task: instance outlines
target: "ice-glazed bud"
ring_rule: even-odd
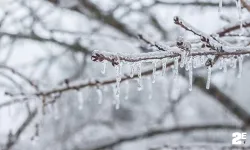
[[[180,35],[177,39],[177,44],[176,42],[177,46],[182,46],[184,41],[184,38],[181,36]]]
[[[91,59],[93,61],[97,61],[102,62],[104,60],[104,56],[102,54],[98,54],[99,50],[94,50],[92,54]]]
[[[179,17],[177,16],[175,16],[173,20],[175,21],[173,22],[177,24],[178,22],[179,24]]]
[[[207,66],[211,66],[212,67],[213,66],[213,62],[211,58],[208,58],[205,64]]]
[[[191,47],[191,43],[189,42],[185,42],[184,45],[184,49],[188,51],[190,51],[192,46]]]

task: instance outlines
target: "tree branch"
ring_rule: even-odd
[[[18,141],[20,136],[32,121],[35,117],[37,113],[37,112],[36,108],[33,112],[31,112],[25,120],[17,130],[15,134],[13,136],[11,132],[10,132],[8,141],[4,149],[5,150],[10,150]]]
[[[176,150],[178,149],[183,150],[200,149],[215,149],[216,147],[216,150],[245,150],[250,149],[250,146],[241,146],[226,144],[219,144],[216,143],[212,144],[195,144],[183,145],[177,144],[179,145],[170,145],[170,144],[158,147],[148,149],[151,150],[161,150],[167,148],[165,149]]]
[[[250,5],[247,4],[246,0],[241,0],[241,3],[243,7],[245,7],[250,13]]]
[[[241,28],[241,23],[237,23],[235,24],[230,24],[230,25],[223,28],[216,33],[221,37],[224,36],[229,33],[233,31],[237,30]],[[242,23],[242,27],[245,28],[250,27],[250,21],[248,18],[247,20],[243,20]]]
[[[250,113],[245,110],[238,104],[232,99],[221,91],[214,85],[212,84],[209,89],[210,90],[205,89],[206,84],[206,80],[205,79],[201,77],[195,76],[194,80],[194,84],[205,93],[209,95],[214,98],[226,108],[233,114],[241,120],[243,121],[244,125],[249,126],[250,124]]]
[[[134,37],[135,38],[136,36],[126,25],[122,23],[118,20],[112,15],[106,14],[100,8],[90,1],[88,0],[80,0],[79,3],[83,5],[85,9],[86,9],[90,12],[91,12],[94,17],[99,21],[112,27],[130,37]],[[75,10],[81,13],[80,9],[77,9]],[[77,5],[76,8],[78,7]]]
[[[93,61],[101,62],[105,61],[105,60],[110,62],[113,66],[117,65],[121,62],[119,61],[132,62],[152,62],[158,59],[159,60],[166,58],[171,58],[178,57],[182,55],[182,51],[178,48],[170,48],[172,49],[167,51],[161,52],[152,52],[135,54],[121,53],[119,53],[115,54],[110,52],[102,51],[97,50],[93,51],[92,58]],[[210,55],[219,56],[237,56],[241,55],[250,54],[250,48],[249,46],[248,50],[242,50],[247,48],[238,48],[240,49],[235,51],[229,52],[225,52],[227,51],[222,52],[212,51],[195,51],[191,53],[187,54],[187,57],[194,56],[206,56]]]
[[[77,150],[100,150],[114,148],[114,147],[126,142],[129,142],[142,139],[151,138],[155,136],[170,134],[172,134],[180,132],[190,132],[208,130],[225,130],[223,129],[231,130],[243,130],[243,128],[239,126],[233,125],[219,124],[216,124],[212,125],[196,125],[184,126],[169,128],[152,128],[145,132],[133,135],[121,137],[116,139],[116,140],[99,145],[96,146],[92,148],[74,148]]]
[[[219,4],[214,2],[205,2],[201,1],[185,2],[166,2],[168,1],[155,0],[155,4],[159,4],[169,6],[182,6],[186,7],[190,6],[211,7],[217,7],[218,9]],[[223,7],[235,7],[235,3],[233,2],[226,2],[228,3],[223,3]]]
[[[88,54],[91,52],[85,47],[84,47],[77,43],[72,44],[68,44],[64,42],[58,41],[56,39],[52,38],[44,38],[37,35],[36,34],[30,35],[18,33],[11,33],[0,31],[0,35],[2,35],[7,36],[11,38],[15,38],[16,40],[16,38],[29,40],[33,40],[41,42],[49,42],[57,44],[61,46],[64,46],[77,52],[82,52]]]

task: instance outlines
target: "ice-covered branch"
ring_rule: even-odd
[[[241,27],[246,28],[250,27],[250,20],[248,19],[246,20],[244,20],[241,22],[236,23],[228,25],[229,26],[224,27],[218,31],[217,30],[217,34],[221,37],[224,36],[229,33],[239,29],[241,29]]]
[[[152,47],[154,46],[155,47],[159,50],[162,51],[166,51],[166,49],[158,44],[154,42],[154,43],[144,37],[144,36],[140,34],[139,33],[138,38],[147,44]]]
[[[103,51],[101,51],[97,50],[93,51],[92,58],[93,61],[101,62],[105,61],[109,61],[113,66],[117,65],[121,62],[152,62],[156,60],[160,60],[166,58],[171,58],[178,57],[182,56],[183,51],[182,51],[178,48],[172,48],[167,51],[161,52],[156,52],[142,53],[136,54],[118,53],[114,53]],[[234,49],[230,48],[229,47],[228,51],[221,52],[213,51],[195,51],[186,55],[186,57],[195,56],[207,56],[211,55],[216,56],[221,56],[225,57],[230,56],[238,56],[248,54],[250,54],[250,48],[238,48],[240,49],[235,51],[229,52]]]
[[[205,46],[217,51],[221,51],[221,50],[223,46],[223,45],[227,45],[229,44],[224,41],[220,39],[215,36],[211,35],[208,35],[203,32],[198,30],[182,19],[180,17],[176,16],[175,18],[174,16],[174,23],[178,25],[184,29],[188,31],[193,33],[193,34],[198,36],[200,37],[202,42],[206,43],[206,45]]]

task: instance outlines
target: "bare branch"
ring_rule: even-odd
[[[75,51],[78,52],[82,52],[88,54],[91,52],[87,48],[83,46],[78,43],[70,44],[68,44],[64,42],[59,41],[51,37],[52,38],[44,38],[37,35],[36,34],[30,35],[19,33],[11,33],[0,31],[0,35],[8,36],[8,37],[17,39],[21,39],[32,40],[42,42],[49,42],[57,44],[61,46],[63,46],[70,49]]]
[[[218,3],[212,2],[195,1],[191,2],[170,2],[158,0],[155,0],[155,3],[158,4],[169,6],[182,6],[186,7],[191,6],[209,7],[218,7],[219,5]],[[233,2],[229,2],[227,3],[223,3],[223,7],[235,7],[235,3]]]
[[[130,37],[136,37],[136,36],[126,25],[122,23],[118,20],[112,15],[106,15],[100,8],[90,1],[88,0],[79,0],[80,4],[82,4],[84,8],[91,12],[96,19],[104,23],[113,27],[117,30],[121,32]],[[82,12],[78,10],[80,9],[77,10],[80,12]]]
[[[245,7],[250,13],[250,5],[248,4],[247,4],[246,0],[241,0],[241,3],[243,7]]]
[[[225,107],[233,114],[243,121],[246,126],[249,126],[250,124],[250,113],[245,110],[238,104],[232,99],[228,96],[219,90],[216,86],[212,85],[211,85],[209,90],[208,90],[204,88],[206,85],[206,81],[204,78],[197,76],[196,76],[194,80],[194,84],[198,87],[205,93],[206,93],[217,100],[220,103]]]
[[[10,132],[8,141],[4,149],[5,150],[9,150],[18,142],[19,138],[24,131],[32,121],[35,117],[37,113],[37,110],[33,110],[35,111],[32,111],[21,125],[17,130],[15,134],[13,136],[11,132]]]
[[[38,92],[39,91],[39,87],[35,84],[33,83],[35,82],[33,82],[28,78],[24,75],[13,68],[9,67],[10,66],[0,65],[0,69],[5,69],[10,71],[14,74],[15,74],[25,81],[32,87],[34,87],[34,90],[35,88]]]
[[[209,149],[226,150],[237,150],[235,149],[239,150],[242,149],[240,150],[245,150],[250,149],[250,146],[241,146],[225,144],[197,144],[181,145],[177,144],[179,145],[173,145],[169,144],[167,145],[156,147],[148,149],[151,150],[161,150],[166,148],[167,149],[173,149],[171,150],[180,149],[185,149],[189,150],[194,149]]]
[[[101,145],[96,145],[95,147],[91,148],[74,148],[77,150],[82,150],[80,149],[89,150],[100,150],[114,148],[114,147],[126,142],[136,141],[137,140],[149,138],[156,136],[170,134],[181,132],[190,132],[208,130],[226,130],[224,129],[231,130],[243,130],[243,128],[239,126],[234,125],[218,124],[214,124],[212,125],[196,125],[184,126],[169,128],[155,128],[149,129],[145,132],[133,135],[128,136],[120,137],[113,141],[105,143]]]

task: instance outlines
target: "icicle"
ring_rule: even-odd
[[[230,67],[233,67],[233,63],[234,59],[233,57],[228,58],[230,59],[229,64]]]
[[[189,62],[188,62],[185,67],[185,70],[188,71],[190,66],[189,67]]]
[[[132,63],[130,66],[130,77],[133,78],[134,74],[135,67],[135,63]]]
[[[165,76],[166,74],[167,69],[166,68],[167,63],[167,59],[162,59],[162,76]]]
[[[119,72],[121,78],[122,72],[123,63],[121,61],[119,64]]]
[[[239,69],[238,67],[238,73],[237,78],[241,78],[242,72],[243,68],[242,70],[243,66],[243,57],[241,54],[238,58],[238,65]]]
[[[208,66],[207,71],[207,78],[206,89],[209,89],[210,88],[211,78],[212,69],[211,66]]]
[[[178,69],[179,65],[177,64],[179,64],[178,60],[179,62],[179,57],[175,57],[174,60],[173,73],[174,79],[173,83],[174,81],[174,87],[175,91],[174,89],[175,93],[179,93],[180,89],[179,82],[179,76],[178,76],[179,74]]]
[[[98,87],[96,93],[97,91],[98,99],[98,104],[102,104],[103,98],[103,94],[102,90]]]
[[[223,72],[226,73],[227,71],[227,63],[226,59],[223,59]]]
[[[120,108],[120,99],[117,99],[116,102],[115,108],[118,109]]]
[[[78,104],[78,109],[81,110],[83,109],[83,105],[84,101],[83,93],[80,91],[77,92],[77,93],[79,105]]]
[[[202,55],[200,58],[200,62],[202,66],[205,62],[205,56]]]
[[[189,91],[192,91],[192,86],[193,80],[192,82],[193,78],[193,69],[192,56],[190,56],[189,63],[188,62],[189,70]]]
[[[157,61],[153,61],[153,68],[152,79],[152,83],[155,83],[156,73]]]
[[[222,9],[223,0],[220,0],[219,5],[219,10],[218,10],[220,14]]]
[[[234,57],[233,55],[230,59],[230,67],[235,68],[236,68],[236,65],[237,61]]]
[[[235,69],[237,65],[237,59],[234,58],[233,63],[232,69],[233,67]]]
[[[199,58],[195,57],[194,56],[193,61],[192,65],[193,63],[193,68],[197,68],[198,63],[197,60]]]
[[[152,83],[151,82],[148,82],[149,86],[148,84],[148,94],[149,92],[148,99],[151,100],[152,98],[152,89],[153,91],[152,87]],[[149,80],[150,81],[150,77]]]
[[[221,70],[223,67],[224,62],[223,64],[224,59],[220,57],[219,60],[219,69]]]
[[[181,53],[181,58],[180,67],[183,68],[186,62],[186,55],[187,53],[184,49]]]
[[[103,74],[107,73],[106,72],[106,69],[107,61],[104,60],[103,63],[103,68],[101,72]]]
[[[127,79],[125,82],[125,89],[126,87],[125,94],[125,98],[123,99],[128,100],[129,96],[129,90],[130,86],[129,88],[129,83]]]
[[[120,95],[120,83],[121,79],[120,68],[120,64],[119,64],[115,66],[116,70],[116,92],[115,90],[116,99],[119,99]]]
[[[143,87],[142,88],[142,83],[141,79],[142,81],[141,76],[141,64],[140,61],[137,65],[138,69],[137,67],[138,71],[137,69],[138,75],[138,89],[137,87],[138,91],[141,91]]]
[[[179,63],[178,65],[179,61],[179,59],[178,61],[179,57],[175,57],[174,60],[174,71],[173,69],[174,73],[174,79],[177,79],[178,77],[179,72],[178,71]]]
[[[241,0],[236,0],[236,4],[238,12],[240,23],[240,29],[242,33],[243,26],[242,21],[242,17],[241,4]],[[240,34],[241,36],[241,33]]]

